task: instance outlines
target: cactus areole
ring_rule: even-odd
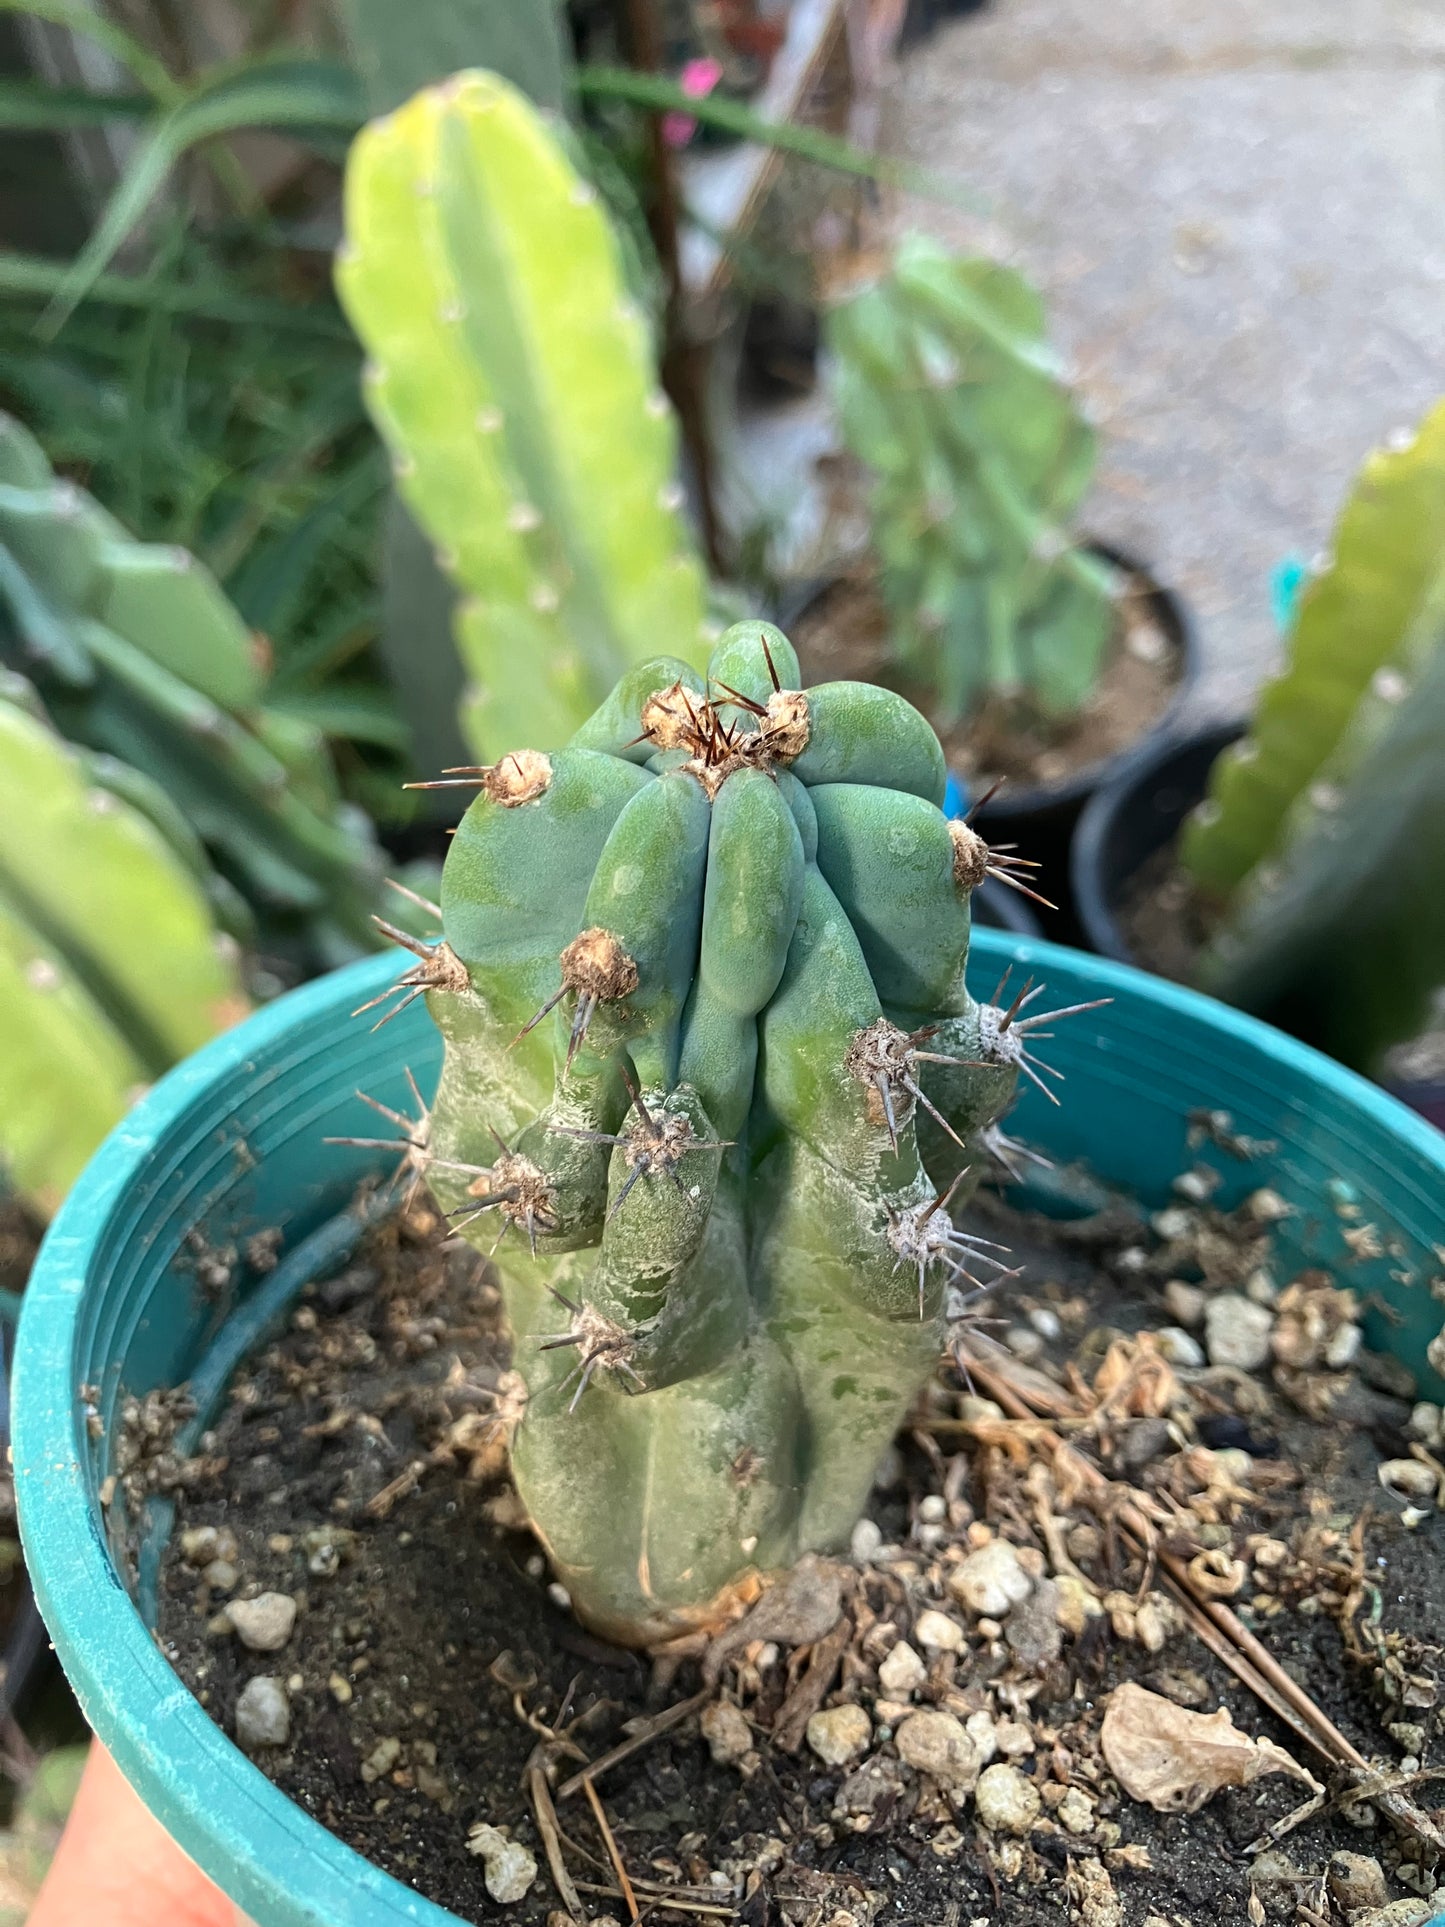
[[[943,815],[944,759],[919,712],[886,690],[847,681],[801,691],[794,651],[778,630],[751,621],[722,637],[704,678],[667,657],[637,665],[563,750],[509,754],[492,767],[455,773],[479,788],[456,833],[442,880],[443,944],[422,949],[394,992],[426,996],[445,1041],[444,1071],[431,1113],[408,1126],[408,1155],[465,1236],[496,1256],[524,1394],[507,1400],[517,1486],[581,1618],[613,1638],[639,1645],[711,1622],[804,1550],[847,1544],[881,1454],[940,1352],[950,1292],[1001,1274],[1007,1256],[955,1229],[949,1208],[991,1151],[1009,1154],[995,1127],[1020,1075],[1037,1076],[1028,1038],[1045,1016],[973,1002],[964,983],[970,896],[991,858],[980,837]]]

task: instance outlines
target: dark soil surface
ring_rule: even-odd
[[[1127,882],[1116,913],[1119,927],[1138,965],[1179,983],[1193,982],[1198,957],[1209,941],[1217,920],[1191,877],[1178,865],[1174,840],[1150,857]]]
[[[1260,1274],[1269,1253],[1268,1210],[1222,1216],[1199,1198],[1143,1227],[1127,1211],[1064,1228],[982,1204],[1026,1268],[994,1325],[965,1332],[979,1388],[1014,1383],[1090,1417],[1057,1419],[1078,1457],[1106,1475],[1101,1494],[1069,1493],[1060,1458],[1041,1487],[1035,1422],[1006,1420],[946,1369],[884,1470],[852,1557],[803,1583],[840,1589],[838,1631],[806,1650],[778,1631],[713,1653],[721,1697],[746,1720],[737,1764],[714,1763],[693,1711],[596,1779],[597,1798],[645,1916],[858,1927],[858,1922],[1054,1924],[1063,1898],[1086,1927],[1247,1920],[1252,1884],[1269,1918],[1332,1920],[1325,1870],[1337,1850],[1377,1857],[1393,1898],[1432,1887],[1418,1842],[1375,1816],[1314,1818],[1253,1863],[1244,1850],[1307,1793],[1284,1775],[1221,1791],[1193,1815],[1162,1814],[1123,1793],[1100,1753],[1099,1724],[1111,1688],[1131,1678],[1194,1710],[1226,1706],[1243,1733],[1271,1737],[1308,1767],[1320,1764],[1189,1631],[1119,1527],[1126,1501],[1177,1522],[1159,1541],[1238,1569],[1232,1605],[1365,1756],[1411,1772],[1439,1760],[1436,1631],[1445,1621],[1441,1520],[1426,1497],[1413,1515],[1379,1483],[1379,1461],[1410,1456],[1411,1385],[1388,1360],[1324,1369],[1319,1347],[1358,1313],[1313,1276],[1272,1306],[1277,1363],[1258,1371],[1166,1365],[1146,1333],[1180,1324],[1177,1279],[1197,1277],[1200,1299]],[[603,1645],[577,1627],[519,1521],[495,1417],[510,1392],[496,1295],[474,1253],[440,1248],[425,1205],[309,1296],[234,1391],[182,1502],[163,1582],[160,1636],[177,1669],[228,1733],[247,1681],[272,1677],[289,1697],[290,1737],[256,1754],[276,1784],[363,1854],[470,1922],[503,1916],[523,1927],[568,1919],[539,1834],[536,1783],[548,1780],[581,1918],[628,1919],[597,1814],[567,1776],[703,1686],[701,1637],[653,1661]],[[895,1734],[919,1707],[983,1721],[1044,1803],[1024,1837],[986,1828],[972,1799],[899,1762]],[[997,1532],[1043,1588],[1052,1561],[1038,1493],[1101,1609],[1062,1635],[1017,1606],[1004,1626],[958,1604],[949,1579],[968,1552]],[[867,1766],[828,1766],[803,1734],[809,1710],[850,1702],[871,1711]],[[467,1836],[485,1822],[534,1853],[540,1871],[523,1899],[499,1906]],[[233,1632],[224,1606],[262,1591],[288,1595],[299,1611],[282,1651],[250,1651]],[[926,1666],[907,1706],[887,1702],[876,1669],[909,1638]]]
[[[1020,704],[993,703],[939,734],[950,765],[980,792],[1001,777],[1007,779],[1010,793],[1038,785],[1055,785],[1125,749],[1141,738],[1163,713],[1177,686],[1180,666],[1143,593],[1126,598],[1121,606],[1119,631],[1094,691],[1077,714],[1056,724],[1043,723]],[[836,582],[796,620],[791,633],[807,683],[844,678],[868,680],[896,689],[932,718],[928,693],[899,674],[888,649],[888,615],[874,584],[865,577]]]

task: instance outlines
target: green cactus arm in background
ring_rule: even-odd
[[[1086,698],[1098,675],[1114,626],[1115,572],[1071,539],[1066,528],[1093,475],[1095,440],[1046,337],[1043,303],[1020,274],[993,261],[955,257],[920,235],[901,242],[891,272],[838,305],[827,318],[840,420],[847,443],[872,476],[873,538],[898,661],[933,691],[939,721],[949,725],[993,694],[1028,701],[1045,716],[1069,714]]]
[[[203,883],[146,815],[94,781],[86,760],[56,735],[8,681],[0,696],[0,1164],[43,1210],[53,1208],[83,1162],[141,1086],[243,1012],[233,944],[214,928]]]
[[[1413,438],[1371,453],[1339,518],[1329,550],[1301,595],[1284,670],[1261,694],[1247,735],[1216,762],[1208,797],[1187,827],[1180,846],[1183,864],[1206,891],[1227,902],[1260,863],[1279,856],[1296,827],[1295,811],[1348,736],[1352,719],[1373,686],[1386,689],[1409,670],[1407,658],[1421,649],[1420,625],[1436,594],[1445,554],[1445,402],[1432,409]]]
[[[1378,1072],[1384,1051],[1424,1030],[1445,971],[1445,575],[1438,576],[1428,643],[1416,664],[1392,671],[1363,697],[1339,745],[1288,818],[1283,844],[1247,878],[1227,923],[1201,961],[1200,982],[1214,993],[1275,1021],[1365,1072]]]
[[[346,239],[336,270],[341,299],[368,352],[367,401],[394,456],[400,490],[462,592],[457,637],[471,688],[463,723],[479,754],[566,740],[637,657],[665,652],[699,664],[706,655],[704,577],[686,533],[675,475],[677,439],[670,408],[658,387],[647,326],[626,296],[615,242],[597,198],[527,100],[496,76],[474,72],[422,93],[358,137],[347,172]]]
[[[170,808],[133,798],[178,849],[187,838],[174,819],[179,814],[225,869],[224,876],[206,866],[206,888],[229,926],[245,930],[253,921],[236,896],[239,887],[261,918],[282,929],[299,920],[311,951],[325,963],[371,946],[382,862],[369,825],[340,801],[322,735],[307,722],[265,707],[260,647],[207,571],[182,551],[138,543],[84,491],[56,477],[32,436],[14,419],[0,415],[0,663],[35,677],[57,726],[76,742],[131,769],[169,797]],[[125,788],[113,765],[96,787],[119,792]]]
[[[31,436],[12,418],[0,416],[0,474],[18,473],[35,479],[0,483],[0,546],[52,604],[86,613],[178,676],[215,703],[235,708],[252,707],[260,697],[262,681],[256,642],[209,572],[183,549],[137,542],[83,490],[51,474]]]
[[[98,1144],[120,1119],[147,1078],[143,1065],[93,999],[0,896],[0,1174],[45,1217],[54,1211]]]
[[[1028,990],[1007,1010],[974,1002],[964,984],[971,893],[993,864],[982,838],[942,814],[943,760],[936,737],[902,697],[847,682],[801,691],[795,652],[775,628],[739,623],[718,642],[706,682],[667,657],[634,668],[563,749],[517,751],[474,773],[479,794],[459,825],[442,879],[443,942],[417,944],[395,998],[425,996],[446,1043],[440,1088],[403,1146],[465,1235],[496,1252],[524,1397],[509,1405],[517,1485],[580,1615],[610,1636],[638,1644],[704,1623],[801,1550],[846,1544],[879,1458],[943,1345],[949,1288],[1004,1271],[1006,1259],[956,1227],[951,1216],[1021,1075],[1040,1076],[1029,1039],[1051,1020]]]

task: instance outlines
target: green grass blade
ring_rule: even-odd
[[[154,111],[154,100],[147,94],[96,93],[82,88],[51,86],[39,80],[0,77],[0,132],[61,132],[106,125],[113,121],[143,119]]]
[[[99,304],[192,317],[228,325],[280,330],[332,340],[353,340],[352,332],[343,317],[327,304],[302,305],[268,297],[239,294],[221,285],[212,287],[184,282],[165,274],[133,276],[102,272],[93,279],[83,298]],[[55,299],[68,286],[72,265],[22,253],[0,252],[0,296],[31,297],[41,300]]]
[[[849,142],[807,126],[766,119],[744,104],[721,98],[693,98],[674,80],[658,75],[611,67],[587,65],[577,68],[573,84],[580,99],[620,101],[652,112],[681,112],[696,121],[837,172],[923,194],[935,200],[979,210],[982,198],[956,181],[861,149]]]
[[[336,61],[283,57],[212,71],[193,91],[158,115],[135,150],[96,227],[64,278],[44,321],[52,334],[62,325],[143,218],[182,154],[200,143],[251,128],[286,130],[323,128],[354,130],[364,117],[364,105],[356,78]]]

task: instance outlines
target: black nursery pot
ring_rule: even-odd
[[[1133,879],[1143,865],[1174,838],[1188,814],[1205,796],[1211,769],[1219,754],[1244,732],[1241,723],[1218,723],[1148,744],[1091,797],[1078,820],[1070,856],[1071,893],[1084,942],[1097,954],[1139,966],[1117,916]]]
[[[1178,735],[1179,720],[1200,672],[1201,658],[1193,616],[1179,594],[1159,583],[1137,558],[1109,544],[1097,541],[1087,544],[1093,552],[1134,576],[1142,586],[1158,629],[1171,642],[1179,676],[1168,705],[1147,732],[1126,747],[1054,784],[1040,784],[1025,788],[1007,785],[971,819],[991,844],[1015,844],[1019,853],[1039,866],[1036,876],[1041,892],[1059,907],[1040,918],[1046,935],[1056,941],[1079,942],[1084,938],[1083,917],[1073,898],[1071,852],[1076,825],[1093,795],[1121,780],[1131,768],[1157,752],[1157,746]]]

